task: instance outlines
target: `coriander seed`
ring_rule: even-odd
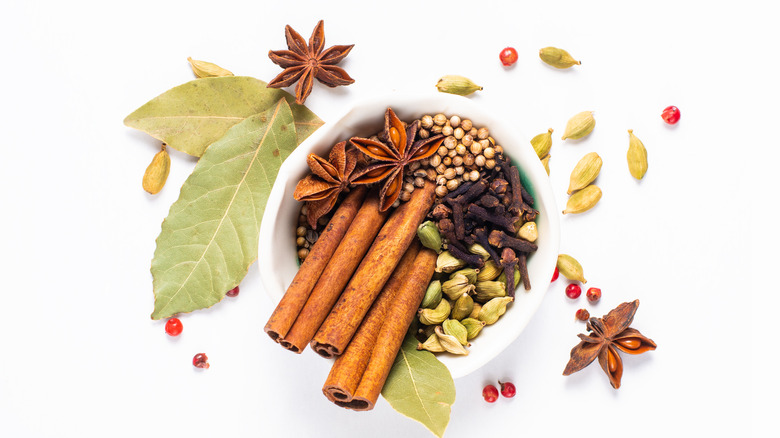
[[[443,174],[447,169],[447,164],[446,166],[443,162],[438,166],[437,165],[436,170],[438,174]]]
[[[466,132],[470,131],[473,127],[472,121],[469,119],[465,119],[461,121],[460,125]]]
[[[448,149],[444,146],[440,146],[437,151],[437,154],[442,157],[446,156],[448,151]]]
[[[447,156],[442,159],[442,164],[446,166],[450,166],[452,163],[452,158],[448,156]]]
[[[447,119],[445,115],[440,113],[433,116],[432,120],[435,124],[439,126],[443,126],[447,121]]]
[[[452,158],[452,165],[455,166],[462,166],[463,164],[463,157],[459,155]]]
[[[415,161],[409,164],[409,170],[413,172],[414,171],[420,168],[421,164],[419,161]]]
[[[488,147],[484,149],[483,154],[487,159],[491,159],[495,157],[495,152],[494,148],[490,147]]]
[[[485,167],[488,169],[493,169],[495,166],[496,168],[496,161],[493,159],[487,159],[485,163]]]
[[[307,230],[305,227],[301,226],[302,227],[297,227],[296,232],[296,236],[305,236]]]
[[[453,135],[456,139],[460,140],[461,139],[465,136],[465,133],[462,128],[458,127],[453,130]]]
[[[472,145],[473,141],[473,137],[469,134],[465,134],[461,140],[461,142],[464,146],[468,147]]]
[[[425,170],[427,174],[426,176],[429,180],[434,181],[437,175],[437,173],[435,169],[433,168],[429,168]]]
[[[458,144],[456,147],[456,151],[458,155],[465,155],[467,151],[467,147],[462,144]]]
[[[463,161],[463,165],[467,166],[471,166],[475,164],[475,158],[473,154],[469,153],[468,153],[464,156]]]
[[[428,115],[424,115],[421,119],[421,124],[422,128],[426,129],[430,129],[433,126],[434,122],[432,116]]]
[[[490,147],[493,145],[486,139],[482,139],[478,141],[482,147],[483,151],[486,148]]]
[[[478,129],[477,136],[480,139],[486,139],[489,137],[489,133],[488,129],[483,127]]]
[[[299,259],[303,260],[304,259],[308,256],[309,252],[309,250],[305,248],[303,248],[298,250],[297,254],[299,258]]]
[[[434,125],[430,130],[432,134],[433,134],[437,135],[441,133],[442,129],[443,128],[439,125]]]
[[[414,186],[418,188],[420,188],[424,187],[425,183],[425,179],[422,177],[419,176],[415,178],[414,182]]]
[[[455,171],[457,175],[463,175],[464,171],[465,173],[465,168],[461,165],[462,166],[457,166],[455,167]]]
[[[442,156],[438,154],[434,154],[436,155],[431,156],[429,163],[430,166],[435,168],[436,167],[442,162]]]
[[[430,133],[428,130],[424,129],[420,129],[418,132],[419,137],[423,139],[426,139],[430,137]]]
[[[484,167],[486,163],[486,158],[482,155],[477,155],[475,158],[474,164],[478,167]]]
[[[410,193],[414,191],[415,186],[411,183],[405,183],[403,187],[403,191],[408,192]]]
[[[470,179],[473,181],[478,181],[480,178],[480,172],[476,170],[472,170],[470,173]]]
[[[296,240],[297,247],[298,246],[304,246],[306,242],[306,239],[303,237],[298,237]]]
[[[442,185],[438,185],[435,190],[435,194],[439,197],[443,197],[447,195],[449,191],[446,186]]]
[[[441,133],[446,136],[450,136],[452,135],[454,130],[453,129],[451,126],[447,125],[446,125],[442,127],[442,129]]]
[[[453,191],[458,188],[459,184],[460,186],[460,181],[456,179],[452,179],[447,182],[446,187],[448,190],[449,191]]]
[[[457,150],[455,149],[453,149],[449,151],[447,155],[451,158],[457,156],[458,154]]]
[[[472,136],[473,138],[477,138],[478,130],[476,127],[472,127],[468,132],[468,134]]]
[[[458,142],[453,136],[449,136],[444,139],[444,143],[443,143],[447,150],[448,149],[453,149],[457,146]]]
[[[456,115],[453,115],[449,120],[451,126],[454,128],[458,127],[460,125],[461,121],[460,117]]]
[[[447,181],[447,177],[446,179],[443,175],[438,175],[436,179],[436,184],[439,186],[445,185]]]
[[[477,155],[481,154],[482,150],[482,146],[479,142],[475,142],[470,145],[470,152],[475,155]]]
[[[443,174],[446,179],[451,180],[456,177],[456,172],[454,168],[447,168],[444,172]]]
[[[407,191],[402,191],[399,195],[399,199],[403,202],[407,202],[411,197],[411,193]]]
[[[503,155],[504,151],[502,146],[496,145],[494,148],[496,154]]]

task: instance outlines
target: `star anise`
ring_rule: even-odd
[[[284,28],[288,50],[269,51],[269,58],[276,64],[285,69],[269,83],[266,87],[279,88],[287,87],[298,81],[296,89],[296,102],[302,105],[311,92],[314,78],[330,87],[353,84],[354,81],[342,68],[335,66],[344,59],[355,45],[335,45],[323,51],[325,41],[324,32],[324,21],[320,20],[314,29],[307,45],[303,37],[288,25]]]
[[[366,155],[378,161],[369,165],[364,169],[356,174],[353,180],[353,184],[368,184],[387,179],[380,191],[380,207],[382,211],[388,210],[398,198],[402,189],[405,166],[410,163],[430,157],[437,151],[444,139],[443,135],[434,136],[414,142],[419,126],[419,121],[414,121],[405,128],[403,123],[389,107],[385,115],[385,128],[380,138],[383,142],[373,140],[365,138],[353,137],[349,142]]]
[[[345,141],[335,144],[330,152],[328,161],[312,153],[307,156],[307,162],[312,172],[297,184],[293,195],[296,200],[308,202],[307,220],[312,227],[316,227],[318,219],[334,207],[340,194],[348,187],[360,156],[360,152],[353,147],[348,147]]]
[[[656,345],[652,340],[644,336],[638,331],[629,327],[639,304],[639,299],[629,303],[623,303],[601,318],[590,318],[586,327],[591,332],[589,335],[579,334],[581,342],[571,350],[570,359],[564,371],[563,375],[569,375],[586,367],[598,357],[599,364],[608,376],[611,384],[615,389],[619,388],[624,366],[617,350],[630,354],[639,354],[655,349]]]

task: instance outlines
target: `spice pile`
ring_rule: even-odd
[[[485,325],[494,323],[506,310],[519,283],[530,289],[526,260],[536,249],[536,212],[533,199],[522,185],[519,172],[485,128],[476,126],[468,119],[436,113],[405,124],[388,108],[383,131],[368,137],[352,137],[333,146],[327,159],[311,154],[306,158],[311,172],[299,182],[293,196],[303,203],[295,236],[302,265],[264,329],[283,348],[299,353],[308,345],[322,357],[337,358],[322,390],[336,405],[357,410],[372,410],[404,339],[415,316],[426,325],[420,330],[427,335],[427,350],[436,351],[433,343],[443,346],[438,351],[468,354],[464,347]]]

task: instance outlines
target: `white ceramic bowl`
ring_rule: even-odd
[[[262,221],[259,240],[259,265],[262,282],[273,301],[278,303],[297,271],[296,248],[293,240],[300,206],[293,198],[294,187],[309,171],[305,157],[312,152],[322,156],[336,143],[354,136],[369,136],[383,128],[385,110],[391,106],[401,120],[408,121],[426,114],[442,113],[471,119],[475,126],[485,126],[518,166],[528,189],[535,197],[535,207],[539,212],[537,223],[539,236],[538,249],[528,260],[528,271],[533,289],[527,292],[521,287],[517,290],[515,300],[496,324],[486,327],[472,343],[469,356],[437,355],[455,378],[462,377],[482,366],[500,353],[518,337],[539,307],[548,288],[556,262],[559,248],[559,230],[558,211],[547,174],[529,142],[530,137],[502,119],[500,115],[482,108],[467,98],[448,94],[438,93],[430,95],[389,94],[358,103],[340,117],[325,124],[300,145],[283,163],[270,195]]]

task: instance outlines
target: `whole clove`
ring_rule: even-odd
[[[505,246],[502,251],[500,262],[507,280],[507,291],[509,296],[513,297],[515,296],[514,279],[514,272],[519,261],[513,249]]]
[[[488,240],[490,244],[499,248],[509,247],[519,252],[527,253],[536,251],[538,248],[536,244],[510,236],[499,230],[493,230],[488,237]]]
[[[518,231],[516,224],[518,217],[511,217],[500,215],[493,215],[485,209],[476,204],[470,204],[467,210],[467,217],[494,224],[513,234]]]

